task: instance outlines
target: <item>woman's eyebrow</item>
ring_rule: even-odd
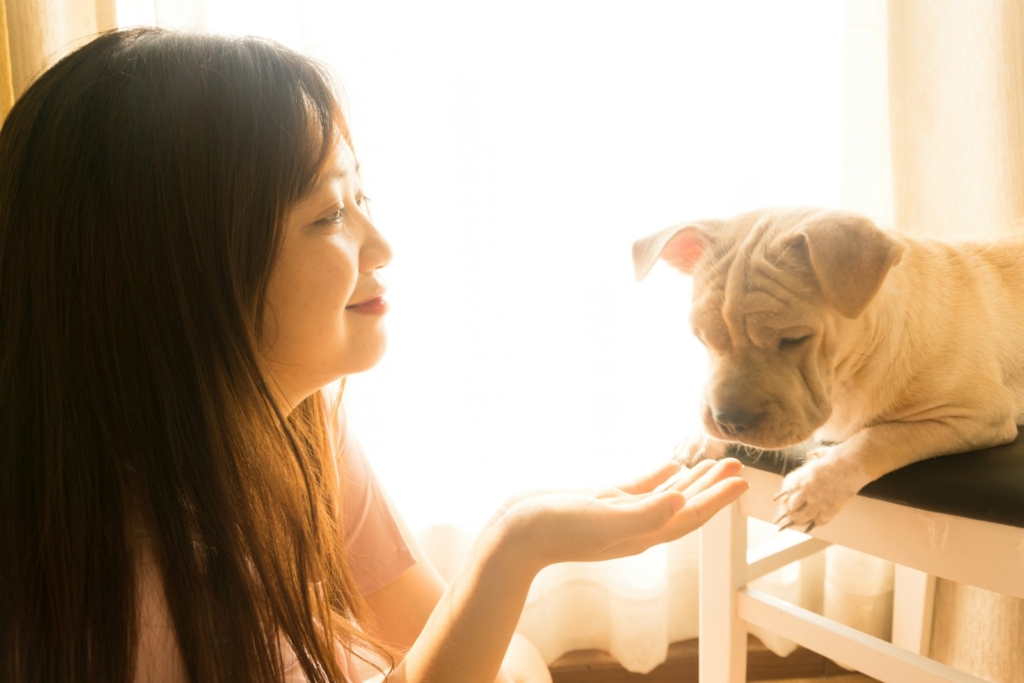
[[[314,194],[324,189],[331,181],[338,180],[344,180],[348,175],[348,168],[340,169],[332,168],[329,172],[321,176],[313,185],[309,194]],[[362,165],[356,161],[355,168],[355,172],[358,176]]]

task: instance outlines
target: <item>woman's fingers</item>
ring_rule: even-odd
[[[659,486],[657,490],[668,490],[673,489],[685,492],[689,489],[697,482],[701,480],[712,470],[716,467],[720,461],[710,460],[705,460],[698,463],[691,468],[684,467],[672,478]]]
[[[670,491],[680,491],[687,498],[722,478],[736,474],[742,469],[742,464],[734,459],[724,459],[719,461],[713,460],[701,461],[692,468],[680,467],[671,462],[663,466],[657,471],[637,480],[629,487],[620,487],[598,492],[597,496],[615,504],[632,504],[635,497],[644,497]],[[659,480],[660,484],[649,488]]]
[[[641,495],[646,493],[673,490],[683,490],[712,468],[716,461],[712,460],[707,460],[699,463],[692,468],[688,468],[682,465],[677,461],[668,461],[662,464],[655,470],[629,483],[619,486],[615,490],[632,495]]]
[[[663,463],[655,470],[617,488],[626,493],[634,495],[650,492],[660,485],[664,483],[681,470],[682,466],[677,461],[668,461]]]
[[[716,461],[712,461],[711,465],[697,473],[686,482],[681,484],[680,489],[688,499],[708,488],[717,482],[727,477],[738,475],[744,467],[738,460],[727,458]]]
[[[602,559],[609,559],[638,553],[652,546],[672,541],[696,530],[720,510],[740,497],[749,487],[749,483],[735,475],[742,469],[742,465],[736,461],[729,462],[724,460],[701,468],[703,474],[687,488],[685,505],[658,527],[640,535],[628,538],[608,549]],[[662,495],[652,493],[651,498]]]
[[[714,467],[716,463],[727,461],[704,460],[690,469],[675,461],[667,461],[661,464],[654,470],[620,486],[590,490],[596,497],[614,502],[630,502],[629,496],[643,496],[664,491],[685,491]],[[530,495],[560,492],[557,490],[539,490]]]
[[[705,523],[715,514],[727,505],[733,502],[749,489],[749,483],[740,477],[727,475],[715,481],[705,488],[687,498],[687,503],[657,534],[662,537],[655,542],[661,543],[678,538],[697,529]]]

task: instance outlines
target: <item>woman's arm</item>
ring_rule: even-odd
[[[400,652],[404,653],[412,646],[441,597],[446,587],[446,583],[429,560],[393,506],[392,511],[400,529],[416,560],[416,564],[406,570],[393,581],[378,590],[364,596],[371,618],[369,622],[362,625],[367,632]]]
[[[664,491],[653,491],[680,468],[674,464],[627,486],[580,493],[546,493],[520,499],[505,507],[482,532],[469,555],[441,597],[420,634],[391,677],[395,682],[484,683],[494,680],[522,610],[532,580],[542,567],[559,562],[601,560],[636,554],[654,545],[672,540],[694,530],[747,489],[747,482],[735,476],[742,467],[735,459],[704,463],[684,472]]]
[[[416,564],[405,571],[395,580],[378,590],[364,596],[372,620],[363,626],[367,632],[404,654],[412,647],[448,585],[416,540],[386,492],[384,496],[399,528],[416,560]],[[495,683],[513,683],[514,677],[504,671],[504,665],[495,679]],[[529,680],[543,681],[551,678],[532,676]],[[519,644],[523,647],[533,647],[526,642]],[[524,657],[529,663],[533,660]],[[521,663],[518,668],[525,668]]]
[[[499,674],[499,667],[519,618],[534,573],[515,558],[515,545],[506,534],[492,526],[481,535],[432,613],[419,637],[398,667],[391,680],[424,682],[429,681],[473,681],[477,683],[494,680]]]

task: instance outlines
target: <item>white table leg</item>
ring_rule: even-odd
[[[930,644],[936,577],[920,571],[896,564],[895,568],[894,581],[892,643],[917,654],[928,656]]]
[[[746,683],[746,624],[738,617],[736,607],[736,592],[746,584],[747,519],[739,511],[735,503],[725,508],[703,526],[700,531],[699,675],[699,683]]]

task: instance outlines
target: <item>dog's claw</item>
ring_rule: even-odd
[[[810,532],[815,528],[816,524],[816,522],[812,521],[806,528],[804,531],[805,534]]]
[[[772,523],[776,525],[778,524],[789,515],[787,511],[783,511],[774,519]]]
[[[777,501],[781,498],[785,496],[789,495],[790,492],[786,490],[782,490],[774,496],[772,500]]]
[[[780,532],[785,530],[789,528],[794,525],[794,521],[790,519],[787,523],[779,527]]]

